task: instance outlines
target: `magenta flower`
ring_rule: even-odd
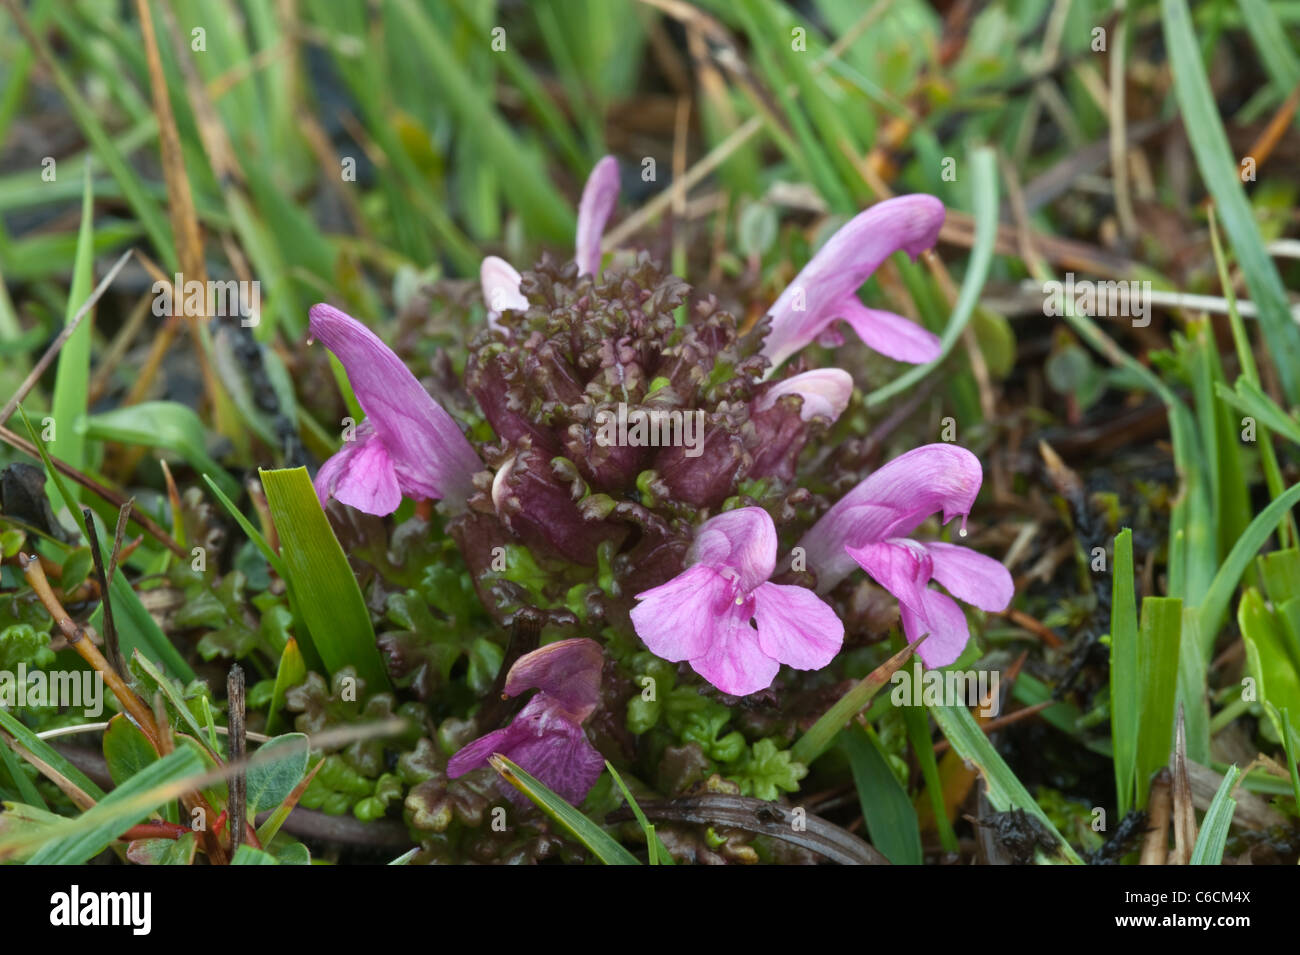
[[[428,394],[400,359],[367,327],[334,307],[321,303],[310,308],[310,335],[324,344],[343,364],[357,399],[367,416],[344,447],[321,466],[314,483],[323,507],[330,496],[363,512],[382,516],[396,510],[404,494],[415,499],[444,499],[460,505],[473,490],[472,476],[482,468],[481,461],[450,415]]]
[[[687,569],[665,584],[636,595],[641,602],[630,613],[635,632],[653,653],[671,662],[688,661],[691,667],[719,690],[737,697],[770,687],[782,663],[798,669],[818,669],[827,665],[843,644],[844,628],[834,611],[808,588],[770,583],[777,556],[777,535],[771,516],[759,507],[745,507],[722,513],[699,526],[687,561]]]
[[[600,272],[602,238],[604,227],[616,204],[619,192],[619,176],[617,162],[613,156],[604,156],[593,168],[587,180],[579,203],[575,247],[575,258],[580,275],[596,275]],[[520,290],[521,274],[504,260],[491,255],[482,261],[480,278],[484,300],[488,308],[488,323],[495,327],[499,315],[506,310],[527,310],[528,302]]]
[[[896,360],[920,364],[939,357],[940,339],[919,325],[893,313],[867,307],[857,298],[857,290],[892,253],[904,249],[912,258],[935,244],[945,215],[942,203],[930,195],[916,194],[883,201],[857,215],[834,234],[798,274],[770,310],[772,322],[762,350],[774,369],[815,339],[823,338],[837,345],[844,340],[831,326],[838,319],[846,321],[869,347]]]
[[[928,632],[929,636],[917,652],[928,667],[946,666],[958,658],[969,640],[969,628],[963,611],[952,598],[927,586],[933,579],[960,600],[991,613],[1005,610],[1015,593],[1011,575],[1001,563],[965,547],[939,542],[920,543],[907,536],[932,513],[943,511],[943,524],[960,514],[962,521],[961,535],[965,536],[965,522],[982,482],[982,471],[976,456],[963,448],[947,444],[930,444],[904,454],[875,471],[833,506],[802,539],[808,569],[817,573],[818,591],[825,594],[858,565],[899,600],[902,626],[909,644]]]
[[[605,760],[587,739],[581,725],[597,708],[603,663],[601,648],[594,640],[579,638],[556,642],[521,656],[509,670],[503,692],[510,698],[535,687],[539,691],[506,727],[493,731],[461,748],[448,762],[447,775],[453,779],[486,764],[492,754],[503,754],[573,805],[581,803],[602,772]],[[507,784],[503,789],[514,802],[525,805],[528,799]]]

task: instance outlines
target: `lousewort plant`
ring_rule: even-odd
[[[502,624],[521,612],[544,611],[567,639],[519,657],[500,690],[509,698],[533,687],[541,690],[510,723],[485,727],[451,759],[447,775],[458,778],[500,751],[573,803],[583,800],[601,773],[602,757],[583,734],[584,721],[602,722],[609,745],[625,748],[662,718],[706,765],[725,768],[749,791],[771,798],[805,771],[776,748],[793,738],[793,707],[776,704],[808,692],[847,640],[866,637],[854,611],[849,571],[860,565],[896,598],[908,641],[930,634],[920,653],[929,667],[953,662],[970,637],[965,616],[955,601],[928,586],[933,579],[960,599],[986,610],[1003,610],[1013,595],[1010,574],[992,559],[943,542],[921,544],[906,537],[936,511],[966,519],[982,481],[978,460],[962,448],[934,444],[903,455],[863,479],[860,447],[834,448],[827,435],[851,401],[854,381],[840,368],[807,369],[798,353],[814,340],[838,341],[837,320],[849,324],[870,347],[902,361],[925,362],[938,355],[938,339],[905,318],[865,307],[856,291],[889,254],[901,250],[914,256],[935,243],[944,209],[932,196],[907,196],[881,203],[851,220],[819,250],[755,328],[742,331],[735,318],[642,254],[601,269],[600,235],[618,197],[617,165],[606,157],[592,173],[580,204],[576,259],[564,265],[547,258],[524,274],[498,258],[485,260],[480,277],[488,321],[470,342],[462,383],[492,434],[473,443],[395,355],[363,325],[326,304],[311,309],[311,333],[340,359],[367,419],[315,478],[318,493],[370,514],[390,514],[406,498],[441,501],[446,531],[457,544],[485,609]],[[739,733],[722,734],[736,698],[758,694],[753,724],[771,736],[747,750]],[[602,685],[602,646],[577,634],[601,636],[614,671]]]

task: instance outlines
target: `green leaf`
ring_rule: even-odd
[[[1261,425],[1295,443],[1300,444],[1300,424],[1280,407],[1256,384],[1240,376],[1234,384],[1234,389],[1230,390],[1222,383],[1216,383],[1216,394],[1223,400],[1245,414],[1254,417]]]
[[[226,510],[240,527],[281,579],[287,579],[287,570],[283,561],[262,534],[208,475],[204,474],[203,479]]]
[[[314,648],[331,675],[351,664],[373,692],[391,689],[384,663],[377,648],[369,612],[347,559],[327,520],[305,468],[259,471],[278,536],[290,586]]]
[[[46,832],[59,826],[65,821],[64,817],[35,805],[5,801],[0,816],[0,844],[12,840],[27,842],[32,848],[18,851],[5,858],[17,862],[25,862],[43,839]],[[6,747],[0,746],[0,751],[7,751]]]
[[[984,779],[987,789],[987,797],[996,811],[1008,811],[1013,808],[1021,809],[1038,819],[1058,841],[1060,853],[1071,863],[1082,864],[1081,859],[999,755],[966,707],[958,706],[931,706],[930,711],[954,750],[964,759],[974,764]]]
[[[77,426],[87,412],[93,310],[83,317],[81,323],[64,344],[59,354],[52,407],[55,435],[51,442],[52,453],[79,470],[85,469],[86,460],[84,442]],[[78,233],[72,280],[65,312],[65,325],[70,324],[92,291],[94,262],[94,214],[91,172],[88,164],[84,172],[81,225]],[[63,498],[54,482],[50,480],[47,493],[56,503],[60,501],[70,509],[75,509],[80,499],[80,486],[68,487],[69,498]]]
[[[305,678],[307,670],[305,662],[295,639],[290,638],[286,643],[278,664],[272,698],[267,715],[267,732],[272,734],[287,691]]]
[[[1223,854],[1237,802],[1230,795],[1240,775],[1240,771],[1234,764],[1228,770],[1207,810],[1190,859],[1191,865],[1220,865]]]
[[[854,716],[867,706],[879,690],[890,681],[894,673],[909,660],[918,643],[914,643],[896,653],[851,688],[834,704],[795,742],[790,751],[794,760],[809,767],[833,742],[837,735]]]
[[[1137,666],[1140,732],[1137,740],[1136,761],[1137,807],[1145,808],[1151,775],[1168,762],[1173,733],[1181,631],[1182,603],[1180,599],[1168,597],[1146,597],[1142,603]]]
[[[126,830],[144,820],[153,810],[175,798],[174,794],[168,795],[167,785],[201,773],[205,767],[197,749],[182,743],[173,752],[142,770],[77,818],[49,833],[47,839],[29,860],[29,864],[56,865],[78,865],[90,861]]]
[[[610,762],[606,760],[605,765],[624,797],[646,838],[649,864],[654,865],[662,864],[675,865],[675,861],[655,832],[655,828],[646,817],[622,779]]]
[[[115,785],[121,785],[158,759],[158,754],[143,732],[121,713],[111,719],[103,736],[103,750],[109,774]]]
[[[1271,704],[1279,710],[1300,711],[1300,674],[1288,650],[1286,636],[1280,620],[1265,604],[1259,592],[1254,587],[1246,589],[1238,608],[1238,620],[1246,653],[1248,671],[1255,681],[1259,700]],[[1282,726],[1275,727],[1282,737]]]
[[[231,865],[280,865],[279,860],[268,852],[242,843],[236,851],[231,861]]]
[[[1111,714],[1113,761],[1119,815],[1124,817],[1134,804],[1139,729],[1138,650],[1138,632],[1133,570],[1132,531],[1126,527],[1115,539],[1112,578],[1110,667]]]
[[[105,796],[103,790],[73,765],[62,755],[15,718],[5,708],[0,708],[0,727],[14,737],[16,741],[35,756],[53,768],[93,799],[100,800]],[[0,740],[0,746],[7,746],[7,742]]]
[[[177,839],[159,838],[138,839],[131,842],[127,852],[127,857],[130,861],[140,865],[189,865],[193,863],[197,847],[197,832],[186,832]]]
[[[238,494],[238,482],[206,452],[206,430],[197,413],[187,406],[172,401],[149,401],[90,416],[85,421],[84,434],[88,438],[163,449],[179,454],[197,471],[213,475],[228,496]]]
[[[1258,312],[1261,327],[1285,393],[1292,404],[1300,404],[1300,331],[1294,322],[1281,278],[1265,247],[1240,180],[1237,163],[1226,136],[1204,68],[1186,0],[1161,0],[1164,35],[1183,123],[1205,186],[1213,197]]]
[[[506,757],[495,753],[488,761],[503,778],[521,792],[604,863],[608,865],[640,865],[639,861],[610,835],[555,793]]]
[[[306,734],[291,733],[275,737],[267,742],[258,750],[257,761],[249,767],[246,774],[247,810],[250,817],[275,808],[291,793],[301,780],[307,768],[309,753]]]
[[[847,753],[860,804],[872,844],[895,865],[920,865],[923,861],[921,839],[916,811],[908,794],[893,773],[878,739],[868,728],[850,725],[840,736]]]
[[[1254,518],[1223,561],[1199,606],[1201,653],[1207,657],[1212,647],[1233,592],[1250,562],[1278,525],[1300,498],[1300,482],[1272,502]]]

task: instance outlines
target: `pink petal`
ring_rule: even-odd
[[[869,543],[861,547],[846,546],[846,551],[873,579],[916,613],[923,613],[924,598],[931,575],[931,560],[924,546],[908,539],[893,539]]]
[[[456,778],[479,767],[488,765],[488,758],[495,753],[507,753],[518,739],[524,736],[523,728],[514,729],[513,724],[491,732],[470,742],[449,759],[447,766],[447,777]]]
[[[913,257],[934,245],[944,218],[944,207],[938,199],[927,195],[908,195],[880,202],[855,217],[832,236],[795,278],[771,308],[772,322],[762,350],[774,369],[816,338],[836,316],[837,309],[854,294],[888,256],[901,249]]]
[[[640,603],[629,612],[636,633],[652,653],[670,662],[678,662],[698,656],[707,651],[714,637],[714,607],[724,607],[731,601],[731,585],[711,567],[701,564],[688,569],[663,585],[636,595]]]
[[[935,668],[949,665],[961,655],[970,638],[968,623],[959,605],[951,598],[934,590],[925,590],[923,598],[923,614],[917,614],[905,604],[900,603],[900,615],[905,636],[909,645],[928,632],[928,637],[916,651],[928,668]]]
[[[506,310],[525,311],[529,306],[528,300],[520,291],[521,275],[507,261],[495,256],[487,256],[481,264],[480,275],[482,292],[488,311],[488,323],[495,327],[499,315]]]
[[[724,693],[736,696],[744,696],[769,687],[779,670],[779,662],[765,653],[760,645],[758,632],[749,623],[752,613],[750,600],[740,605],[734,605],[726,612],[711,618],[711,640],[705,652],[690,659],[691,668]]]
[[[383,516],[392,513],[401,503],[402,495],[398,480],[387,451],[379,437],[373,434],[358,442],[350,452],[340,452],[335,458],[348,455],[337,475],[332,480],[332,494],[339,501],[366,513]]]
[[[617,161],[611,156],[605,156],[595,165],[585,185],[579,206],[575,250],[575,257],[580,274],[599,275],[601,260],[601,243],[604,227],[616,204],[620,187]]]
[[[697,529],[688,562],[711,567],[735,579],[742,593],[748,593],[770,577],[775,567],[777,548],[777,534],[772,518],[764,509],[757,507],[743,507],[722,513],[706,521]]]
[[[764,654],[795,669],[814,670],[826,666],[839,651],[843,643],[844,627],[832,608],[805,587],[773,584],[769,582],[761,585],[754,591],[755,615],[759,645]]]
[[[969,513],[983,480],[979,460],[970,452],[954,444],[932,444],[919,447],[883,465],[837,502],[799,542],[807,557],[807,566],[817,574],[819,592],[825,592],[853,570],[854,564],[845,558],[845,546],[862,547],[870,543],[894,537],[905,537],[933,512],[943,511],[943,522]]]
[[[453,419],[425,390],[397,356],[368,328],[334,307],[320,303],[310,308],[310,333],[334,353],[342,363],[368,421],[387,452],[402,492],[418,499],[446,499],[459,504],[473,491],[472,477],[481,467],[481,462]]]
[[[1007,568],[1000,562],[966,547],[942,542],[932,542],[924,545],[930,555],[933,566],[933,578],[958,599],[989,612],[1000,612],[1006,609],[1014,596],[1014,582]]]
[[[894,313],[866,307],[854,295],[842,302],[838,310],[840,315],[857,333],[864,343],[874,350],[898,361],[920,364],[925,364],[938,359],[941,349],[940,338],[918,324]]]
[[[598,706],[604,658],[599,644],[588,638],[574,638],[553,643],[521,656],[509,670],[503,690],[506,695],[512,697],[532,688],[541,689],[573,722],[581,724]]]
[[[545,694],[539,694],[525,706],[508,726],[481,737],[461,749],[448,761],[447,774],[452,779],[487,764],[490,756],[497,752],[506,756],[569,802],[580,804],[604,768],[603,758],[587,739],[580,726],[568,719]],[[511,786],[502,782],[502,791],[517,804],[525,804],[529,801]]]
[[[796,394],[804,398],[800,410],[800,418],[805,421],[818,417],[826,418],[833,422],[843,413],[852,395],[854,379],[846,372],[836,367],[808,371],[778,382],[766,391],[755,403],[755,410],[761,412],[773,406],[780,397],[789,394]]]
[[[540,737],[528,737],[519,742],[505,755],[571,804],[580,805],[605,769],[603,756],[588,740],[581,727],[566,721],[554,731]],[[512,787],[507,795],[519,805],[528,802],[527,798]]]

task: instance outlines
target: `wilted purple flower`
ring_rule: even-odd
[[[671,662],[688,661],[693,669],[725,694],[742,696],[762,690],[772,684],[781,663],[804,670],[824,668],[841,648],[844,628],[834,611],[808,588],[770,583],[777,556],[777,534],[772,518],[762,508],[746,507],[722,513],[698,527],[684,571],[665,584],[636,595],[641,602],[629,614],[637,634],[653,653]]]
[[[852,396],[853,384],[851,376],[841,369],[829,368],[804,372],[770,385],[751,405],[750,417],[758,438],[748,476],[758,478],[774,475],[785,481],[793,481],[797,459],[811,431],[806,423],[818,418],[832,424],[843,412]],[[801,399],[796,412],[793,402],[781,401],[790,396],[797,396]]]
[[[579,638],[555,642],[520,657],[507,673],[504,695],[512,697],[532,688],[540,690],[506,727],[493,731],[461,748],[448,762],[447,775],[453,779],[486,764],[492,754],[503,754],[570,803],[581,803],[604,769],[604,759],[587,739],[581,725],[598,705],[603,659],[600,647],[594,640]],[[504,786],[505,793],[520,805],[528,801],[512,787]]]
[[[827,335],[835,342],[843,341],[830,326],[839,318],[848,323],[869,347],[901,362],[924,363],[939,357],[939,339],[921,326],[893,313],[867,307],[857,298],[857,290],[891,254],[901,249],[913,257],[935,244],[945,213],[941,202],[930,195],[916,194],[885,200],[857,215],[834,234],[798,274],[770,310],[771,326],[762,348],[773,369],[814,340]]]
[[[600,249],[604,227],[615,206],[619,192],[619,177],[617,161],[611,156],[604,156],[593,168],[585,185],[579,205],[575,247],[575,258],[580,275],[598,275],[602,256]],[[507,261],[495,256],[483,259],[480,276],[483,295],[488,309],[488,323],[494,327],[502,311],[527,309],[528,301],[520,291],[521,275]]]
[[[907,537],[929,514],[942,510],[944,523],[961,515],[963,535],[966,520],[983,480],[979,460],[968,450],[949,444],[931,444],[915,449],[883,465],[835,504],[801,540],[809,570],[816,572],[819,592],[826,593],[858,565],[899,600],[903,630],[910,643],[929,633],[917,652],[928,667],[947,666],[959,657],[970,637],[965,614],[953,599],[927,586],[934,579],[958,599],[990,612],[1004,611],[1015,594],[1011,575],[1001,563],[965,547],[939,542],[920,543]]]
[[[314,482],[322,507],[331,496],[368,514],[385,515],[397,509],[404,494],[415,499],[444,499],[460,505],[473,490],[472,476],[482,468],[481,461],[450,415],[429,395],[403,363],[370,329],[331,305],[317,304],[310,309],[310,335],[324,344],[342,362],[357,399],[367,416],[344,447],[321,466]]]

